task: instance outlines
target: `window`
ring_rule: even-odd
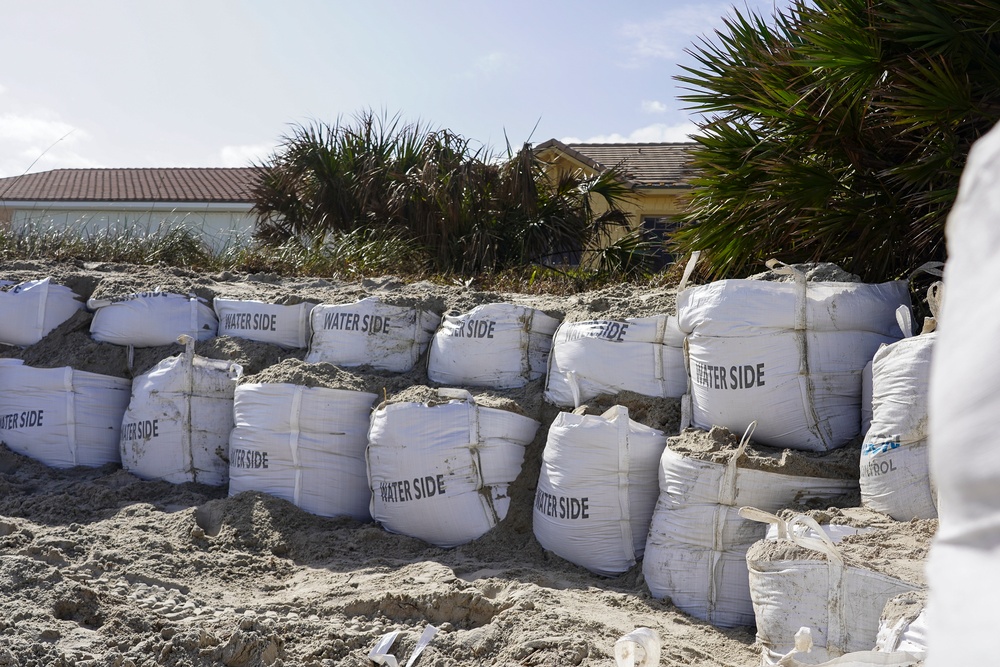
[[[652,252],[653,260],[653,270],[659,271],[675,262],[677,258],[673,254],[668,252],[665,244],[671,233],[679,227],[679,223],[672,216],[648,216],[641,219],[641,230],[645,240],[655,245]]]

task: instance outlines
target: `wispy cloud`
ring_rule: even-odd
[[[475,69],[478,73],[485,74],[492,74],[501,71],[506,67],[510,60],[509,56],[503,52],[495,51],[482,56],[475,61]]]
[[[7,92],[7,88],[1,84],[0,85],[0,95],[1,95]]]
[[[91,139],[87,132],[64,121],[49,112],[42,112],[32,115],[27,115],[7,112],[0,115],[0,176],[20,175],[27,170],[36,171],[55,168],[86,168],[100,166],[80,152],[81,145]]]
[[[654,100],[644,100],[641,104],[641,108],[644,113],[657,114],[666,113],[669,109],[668,105],[662,102]]]
[[[722,25],[722,18],[729,13],[731,4],[726,2],[680,4],[673,6],[657,16],[645,21],[624,23],[617,32],[624,45],[623,48],[627,55],[625,66],[636,67],[660,60],[677,61],[686,49],[699,37],[711,35],[714,30]]]
[[[582,140],[575,137],[568,137],[560,140],[564,143],[642,143],[665,142],[685,142],[690,141],[690,135],[697,133],[697,126],[692,122],[685,122],[677,125],[670,125],[663,123],[654,124],[637,129],[626,135],[616,133],[593,136]]]
[[[246,145],[224,146],[220,151],[220,155],[222,166],[227,167],[244,167],[254,163],[264,162],[277,147],[275,144],[267,143],[261,143],[259,144]]]

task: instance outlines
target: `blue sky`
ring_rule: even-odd
[[[114,167],[242,166],[265,158],[297,124],[349,120],[363,109],[383,110],[499,148],[507,137],[515,145],[555,138],[572,141],[682,141],[695,129],[677,96],[678,63],[691,62],[683,51],[717,29],[735,3],[637,0],[618,3],[557,0],[454,1],[180,0],[153,2],[130,0],[0,0],[4,29],[0,51],[0,177],[58,168]],[[738,5],[767,15],[788,0],[741,0]]]

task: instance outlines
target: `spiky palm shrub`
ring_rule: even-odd
[[[631,193],[615,169],[592,178],[570,173],[554,184],[545,176],[544,166],[528,143],[515,152],[508,146],[504,159],[448,130],[430,130],[367,112],[358,116],[354,124],[318,125],[297,128],[262,167],[262,177],[253,193],[259,222],[258,237],[266,243],[281,245],[295,238],[303,246],[333,234],[351,234],[359,230],[391,230],[395,236],[425,250],[430,265],[439,271],[468,275],[541,262],[556,254],[598,249],[614,239],[613,227],[628,223],[619,203]],[[641,252],[630,261],[607,261],[598,268],[615,272],[633,272],[643,265]]]
[[[682,98],[704,115],[692,161],[697,173],[684,228],[675,235],[679,252],[702,249],[713,277],[734,276],[759,268],[763,259],[776,255],[786,261],[834,261],[870,280],[899,277],[924,261],[945,258],[943,227],[971,144],[1000,118],[1000,4],[983,0],[940,2],[933,0],[818,0],[797,3],[767,22],[758,15],[735,12],[713,39],[703,41],[691,50],[698,63],[677,78],[692,91]]]

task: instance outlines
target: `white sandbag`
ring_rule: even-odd
[[[735,430],[756,419],[759,423],[754,438],[766,445],[821,452],[842,446],[859,433],[862,370],[880,345],[902,338],[894,311],[901,305],[910,305],[906,281],[874,284],[805,281],[805,274],[786,266],[796,279],[794,283],[751,280],[725,280],[685,290],[678,298],[678,320],[681,331],[687,334],[691,421],[696,426],[707,429],[716,424]]]
[[[361,521],[370,521],[369,507],[370,495],[367,479],[365,452],[370,411],[378,396],[370,393],[319,387],[311,388],[285,383],[257,383],[237,386],[234,398],[234,427],[230,440],[229,495],[253,489],[287,500],[306,511],[323,516],[348,516]]]
[[[455,316],[446,316],[431,341],[427,374],[431,381],[447,385],[482,386],[497,388],[515,388],[540,378],[545,374],[553,335],[560,321],[536,309],[504,303],[493,303],[479,306],[467,313]]]
[[[937,517],[936,496],[930,479],[927,449],[928,421],[928,397],[931,363],[937,333],[931,333],[904,339],[880,349],[873,359],[873,406],[871,427],[865,436],[860,463],[860,483],[863,505],[902,521]]]
[[[677,327],[677,317],[662,315],[644,318],[628,318],[621,320],[593,320],[561,324],[554,333],[546,380],[545,399],[559,407],[578,407],[584,402],[602,394],[614,394],[627,389],[647,396],[680,398],[685,392],[687,384],[683,350],[684,336]]]
[[[626,571],[642,557],[652,514],[658,495],[657,465],[666,443],[666,438],[662,432],[629,419],[627,407],[614,406],[600,416],[560,412],[549,429],[537,486],[533,512],[533,533],[542,547],[573,563],[605,576],[613,576]]]
[[[148,372],[133,379],[131,399],[122,423],[121,434],[121,460],[124,469],[143,479],[156,479],[176,483],[193,482],[217,486],[225,484],[228,479],[228,444],[233,425],[233,398],[236,380],[243,372],[239,365],[228,361],[209,359],[194,355],[193,341],[188,337],[186,353],[161,361]]]
[[[539,425],[537,421],[508,411],[478,406],[469,392],[442,390],[443,395],[461,397],[443,404],[433,405],[406,402],[384,405],[372,414],[367,453],[372,517],[389,531],[415,537],[441,547],[458,546],[480,537],[505,518],[511,502],[506,490],[520,472],[526,445],[532,441]]]
[[[47,369],[25,366],[20,360],[4,359],[0,361],[0,436],[10,449],[56,468],[68,468],[76,466],[98,467],[108,463],[119,463],[119,435],[123,415],[128,405],[131,382],[125,379],[81,371],[66,367]]]
[[[1000,127],[995,127],[973,145],[946,226],[948,262],[944,272],[947,292],[937,324],[938,338],[934,354],[930,386],[930,469],[937,488],[940,527],[928,561],[929,607],[934,612],[928,627],[928,667],[996,664],[998,659],[997,630],[1000,626],[1000,607],[995,596],[1000,587],[1000,431],[996,420],[1000,412],[1000,348],[996,344],[1000,326]]]
[[[68,287],[55,284],[48,278],[24,282],[13,286],[10,290],[0,292],[0,343],[9,345],[28,346],[37,343],[47,334],[85,306],[81,298]]]
[[[906,652],[859,651],[850,653],[818,663],[810,660],[808,653],[812,650],[813,644],[810,627],[802,627],[795,635],[795,649],[783,656],[775,654],[765,649],[762,664],[766,666],[771,665],[782,667],[916,667],[922,664],[922,656]]]
[[[794,657],[809,665],[818,665],[852,652],[869,651],[875,646],[880,617],[887,600],[899,594],[916,590],[918,586],[868,569],[846,564],[837,547],[821,526],[808,516],[799,515],[787,521],[752,508],[744,508],[743,515],[749,518],[779,524],[779,540],[762,540],[752,545],[746,553],[750,588],[757,629],[757,638],[763,649],[763,665],[779,664],[779,658],[795,650],[795,635],[801,627],[811,628],[813,642],[812,652]],[[781,543],[790,543],[821,555],[822,559],[782,556]],[[796,527],[804,523],[812,532],[805,534]]]
[[[273,344],[287,349],[304,348],[308,345],[310,331],[309,316],[314,304],[304,302],[292,305],[275,304],[252,300],[225,299],[216,297],[213,301],[213,308],[218,320],[218,335],[236,337]]]
[[[173,344],[182,335],[187,335],[197,340],[206,340],[215,336],[218,324],[215,314],[203,298],[159,291],[137,293],[109,299],[90,299],[86,305],[95,312],[91,325],[91,335],[96,340],[120,345],[140,347],[152,347]]]
[[[666,447],[659,464],[659,496],[652,518],[643,561],[643,574],[652,595],[657,598],[669,597],[676,606],[686,613],[721,627],[752,626],[754,619],[745,556],[750,545],[764,537],[766,526],[739,516],[739,508],[747,504],[776,511],[796,502],[825,501],[841,497],[857,485],[853,480],[803,477],[739,467],[739,461],[748,444],[752,428],[748,430],[727,464],[691,458]]]
[[[306,362],[311,363],[326,362],[345,367],[369,365],[374,368],[394,372],[406,372],[412,369],[426,350],[441,319],[440,315],[422,308],[385,304],[375,297],[368,297],[355,303],[337,305],[321,304],[313,309],[310,318],[312,332]]]

